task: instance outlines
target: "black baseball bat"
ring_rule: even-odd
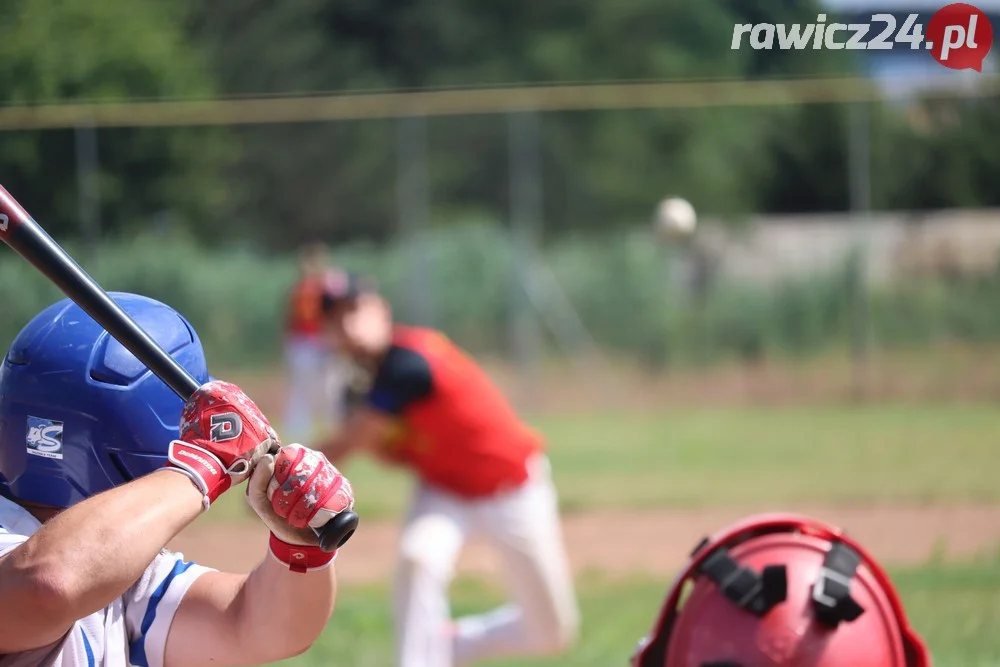
[[[192,376],[139,326],[77,262],[35,221],[4,187],[0,184],[0,239],[60,288],[62,292],[80,307],[184,400],[188,400],[201,384]],[[357,513],[348,511],[340,513],[321,528],[314,528],[322,549],[330,553],[346,543],[356,530],[359,520]]]

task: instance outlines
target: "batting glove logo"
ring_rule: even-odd
[[[221,442],[236,439],[242,434],[242,420],[239,414],[235,413],[221,413],[211,415],[210,422],[210,437],[213,442]]]

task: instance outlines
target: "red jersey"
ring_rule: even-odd
[[[502,393],[475,362],[442,334],[433,330],[400,326],[395,328],[392,346],[377,371],[367,402],[371,407],[398,417],[399,432],[385,448],[384,457],[411,468],[426,482],[443,490],[464,497],[484,497],[519,486],[527,480],[529,459],[544,448],[542,438],[519,419]]]
[[[324,276],[320,275],[310,275],[302,278],[292,289],[289,299],[289,306],[286,324],[286,330],[289,334],[301,336],[315,336],[319,334],[322,328],[322,301]]]

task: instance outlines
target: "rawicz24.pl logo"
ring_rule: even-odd
[[[827,14],[819,14],[815,23],[773,24],[734,24],[731,48],[735,50],[743,47],[745,37],[749,46],[756,50],[801,50],[805,49],[884,50],[892,49],[895,42],[909,44],[910,50],[925,49],[943,66],[956,70],[971,69],[981,72],[983,62],[992,47],[993,32],[989,17],[975,6],[964,3],[953,3],[939,9],[927,23],[925,36],[923,26],[917,22],[919,14],[909,14],[900,25],[893,14],[873,14],[867,23],[827,23]]]

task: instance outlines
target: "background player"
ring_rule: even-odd
[[[317,426],[327,429],[342,416],[341,404],[336,400],[344,389],[346,370],[335,350],[321,337],[322,321],[322,294],[331,280],[335,283],[343,278],[343,273],[330,268],[325,245],[316,243],[305,247],[300,252],[300,275],[289,295],[285,334],[285,355],[287,374],[287,396],[283,427],[287,441],[302,442],[312,437]]]
[[[264,664],[304,652],[318,636],[332,613],[336,591],[332,556],[320,550],[306,522],[321,524],[353,503],[350,484],[320,454],[293,444],[274,457],[267,453],[278,438],[254,403],[234,385],[214,381],[203,385],[186,405],[76,306],[64,300],[39,313],[14,340],[0,371],[0,606],[0,665],[185,667]],[[248,500],[270,530],[269,551],[250,574],[228,574],[186,561],[163,547],[224,492],[249,477]],[[199,339],[185,318],[163,304],[139,296],[115,294],[114,299],[199,381],[210,380]],[[276,490],[267,498],[273,472]]]
[[[407,466],[419,479],[402,532],[395,601],[398,664],[402,667],[447,667],[500,656],[559,653],[576,640],[578,610],[561,534],[556,494],[541,439],[516,416],[506,400],[478,365],[436,330],[394,326],[388,303],[352,277],[339,293],[329,293],[326,306],[335,343],[371,373],[372,383],[365,397],[348,416],[343,429],[320,447],[336,464],[352,451],[368,451],[384,461]],[[509,579],[512,603],[492,612],[451,622],[447,591],[461,547],[475,533],[487,539],[500,555]]]

